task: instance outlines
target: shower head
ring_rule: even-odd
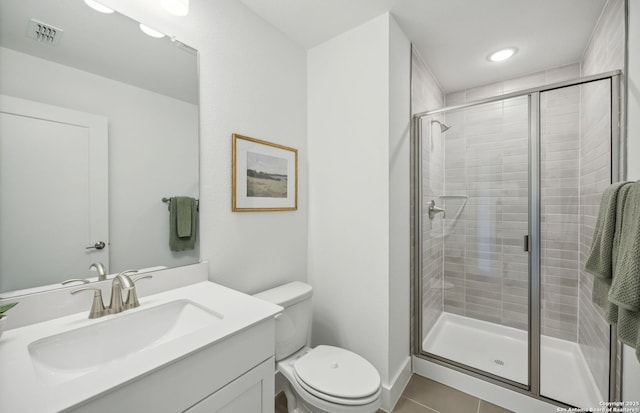
[[[431,124],[435,123],[439,124],[441,132],[442,133],[446,132],[449,128],[450,130],[450,126],[447,125],[437,120],[431,120]]]

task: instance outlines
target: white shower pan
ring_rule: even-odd
[[[494,374],[519,383],[528,384],[528,340],[526,331],[449,313],[443,312],[423,342],[422,350],[426,352]],[[597,407],[604,400],[587,366],[585,358],[577,343],[545,336],[541,336],[541,394],[546,397],[582,408]]]

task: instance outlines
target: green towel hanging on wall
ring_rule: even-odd
[[[171,251],[176,251],[193,250],[195,247],[197,230],[198,212],[197,199],[190,197],[172,197],[169,201],[170,220],[169,231],[169,243]]]
[[[585,265],[585,270],[594,276],[594,283],[592,293],[593,302],[604,311],[606,312],[609,305],[607,297],[612,281],[615,256],[616,256],[614,238],[616,231],[616,226],[620,227],[621,223],[620,210],[622,203],[618,202],[618,197],[624,198],[630,182],[619,182],[609,186],[603,193],[599,209],[590,251],[590,255]]]
[[[620,341],[636,349],[636,357],[640,362],[640,182],[622,182],[612,185],[606,189],[603,195],[597,220],[590,255],[585,266],[586,271],[594,275],[593,294],[593,302],[603,310],[606,320],[615,326]]]
[[[625,198],[621,216],[622,221],[619,236],[615,239],[617,251],[611,288],[608,294],[608,301],[617,307],[617,312],[608,312],[608,322],[617,324],[618,339],[625,344],[635,348],[638,361],[640,361],[640,181],[627,186],[628,190]]]

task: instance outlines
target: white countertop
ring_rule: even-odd
[[[206,281],[145,297],[140,299],[140,307],[117,314],[91,320],[87,319],[88,311],[67,316],[6,331],[0,339],[0,412],[32,412],[36,413],[57,412],[73,407],[86,400],[100,395],[117,386],[157,369],[173,361],[269,318],[282,311],[281,307],[211,282]],[[98,369],[61,383],[52,383],[42,379],[37,372],[28,350],[28,345],[39,339],[105,321],[111,318],[121,317],[172,301],[182,299],[189,300],[224,316],[221,321],[210,327],[206,327],[179,338],[110,362]],[[86,352],[93,351],[87,347]]]

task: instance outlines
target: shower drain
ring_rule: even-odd
[[[505,362],[499,359],[495,359],[494,358],[493,363],[501,366],[504,366]]]

